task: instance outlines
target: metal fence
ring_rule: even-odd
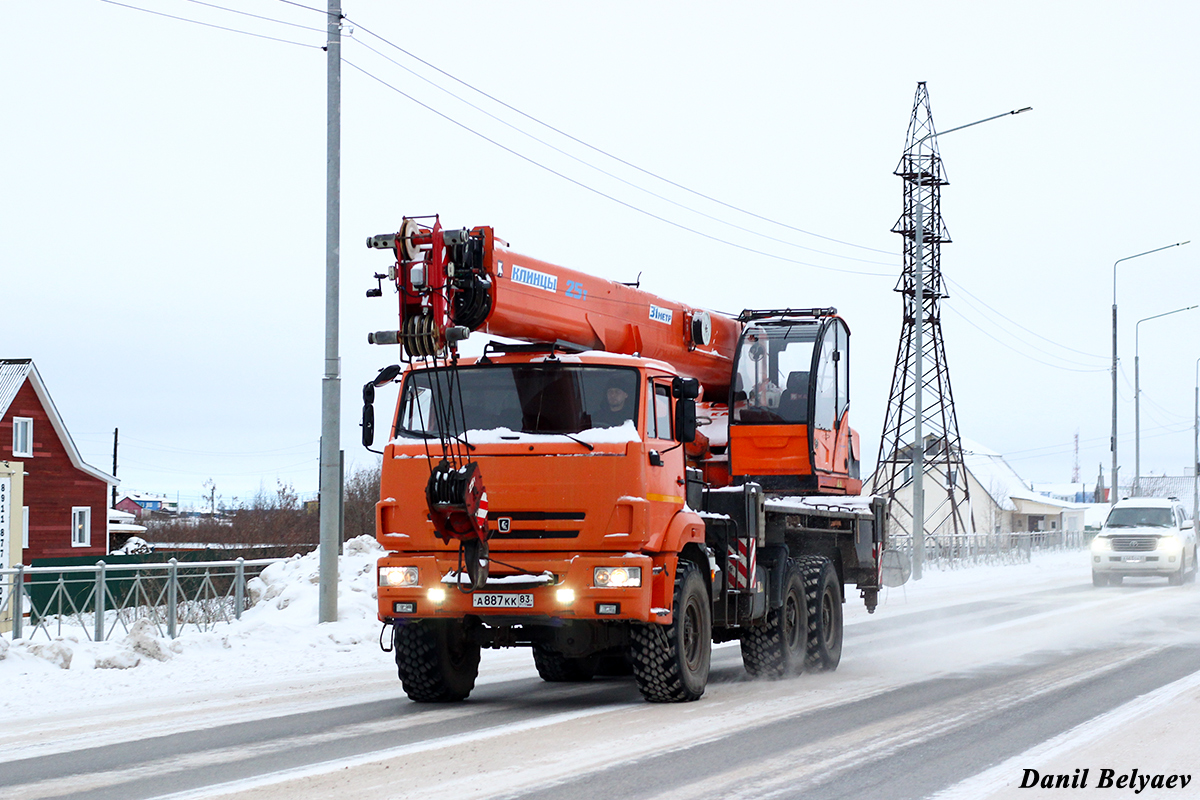
[[[238,619],[251,602],[246,590],[247,582],[271,564],[285,559],[238,559],[231,561],[179,562],[175,558],[163,564],[107,564],[102,560],[93,565],[18,567],[0,570],[0,632],[11,631],[12,637],[33,639],[40,631],[49,639],[62,635],[64,629],[80,629],[91,641],[103,641],[130,628],[137,620],[149,620],[161,635],[174,639],[188,624],[201,631],[210,630],[217,624]]]
[[[1012,564],[1030,562],[1033,553],[1084,548],[1093,532],[1079,531],[1038,531],[1030,532],[925,535],[924,564],[946,569],[983,564]],[[888,547],[901,551],[911,559],[913,552],[912,535],[889,535]]]

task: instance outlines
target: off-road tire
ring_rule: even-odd
[[[456,702],[467,698],[473,689],[478,672],[480,657],[480,646],[470,636],[465,624],[458,620],[422,620],[394,626],[394,647],[398,672],[404,691],[415,702]]]
[[[780,678],[801,673],[806,660],[808,635],[807,604],[802,570],[796,562],[789,560],[783,590],[783,602],[781,607],[768,613],[765,625],[751,628],[741,637],[741,650],[744,668],[753,677]]]
[[[1099,572],[1093,571],[1092,574],[1093,587],[1103,587],[1109,585],[1109,577],[1106,575]]]
[[[540,677],[546,682],[588,682],[595,676],[598,657],[592,656],[577,658],[567,657],[542,645],[535,644],[532,649],[536,668]]]
[[[648,624],[634,625],[631,630],[630,658],[635,679],[642,695],[650,702],[684,702],[698,700],[705,691],[710,668],[712,637],[711,602],[706,584],[698,569],[689,562],[680,559],[677,570],[673,603],[673,621],[670,625]]]
[[[808,633],[805,668],[815,672],[836,670],[840,661],[843,637],[843,622],[840,585],[835,567],[829,559],[817,556],[806,556],[798,560],[802,571],[805,589]]]
[[[1185,569],[1186,565],[1182,554],[1181,552],[1179,567],[1176,571],[1168,576],[1168,584],[1172,586],[1179,586],[1183,584],[1186,578]]]

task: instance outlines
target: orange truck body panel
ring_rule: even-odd
[[[488,486],[491,576],[553,573],[554,583],[533,589],[534,606],[518,609],[521,614],[600,618],[595,604],[620,602],[620,619],[670,623],[674,557],[688,542],[704,542],[704,526],[698,514],[684,508],[684,451],[670,440],[596,442],[592,451],[567,437],[540,436],[536,442],[477,441],[471,454]],[[437,537],[426,505],[414,490],[424,486],[430,471],[428,453],[437,450],[436,442],[394,439],[385,448],[377,517],[377,540],[392,554],[379,561],[379,567],[418,566],[421,584],[411,587],[379,587],[379,618],[394,617],[396,602],[414,602],[421,617],[496,616],[513,615],[514,609],[472,607],[472,594],[459,592],[450,573],[460,570],[459,542]],[[591,570],[597,566],[644,566],[641,588],[593,587]],[[579,360],[600,365],[630,366],[630,360],[595,352]],[[573,590],[575,601],[568,606],[554,599],[559,588]],[[428,589],[445,585],[446,600],[431,604]],[[528,363],[530,356],[510,356],[493,359],[493,364]],[[646,403],[639,404],[638,430],[646,430]],[[661,452],[662,466],[650,465],[650,451]],[[648,376],[663,376],[662,370],[651,369]]]

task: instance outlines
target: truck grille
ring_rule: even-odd
[[[1113,551],[1127,552],[1135,552],[1154,551],[1157,547],[1157,537],[1141,537],[1137,538],[1129,537],[1114,537],[1112,541],[1112,547]]]

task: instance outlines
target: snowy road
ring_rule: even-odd
[[[149,698],[91,704],[77,713],[27,714],[0,735],[0,797],[148,798],[169,795],[188,797],[420,797],[435,792],[458,798],[638,797],[642,798],[1037,797],[1040,790],[1017,790],[1026,768],[1057,774],[1091,768],[1093,786],[1101,769],[1188,774],[1192,764],[1200,717],[1200,591],[1195,584],[1174,588],[1150,579],[1102,589],[1090,587],[1084,554],[1056,554],[1034,564],[928,574],[925,581],[890,593],[874,617],[849,602],[843,663],[838,672],[775,682],[746,680],[736,644],[717,647],[710,689],[698,703],[668,706],[644,704],[630,679],[605,679],[586,684],[545,684],[538,679],[527,652],[486,653],[478,687],[466,704],[424,707],[406,701],[381,653],[378,667],[293,673],[285,680],[248,677],[171,700],[156,684]],[[1200,782],[1180,791],[1146,789],[1139,797],[1200,795]],[[1132,747],[1128,732],[1137,731],[1142,750]]]

